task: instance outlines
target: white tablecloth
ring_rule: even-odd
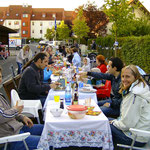
[[[43,109],[45,109],[47,104],[49,100],[54,100],[54,96],[56,95],[60,96],[60,99],[64,99],[65,97],[65,91],[54,91],[52,88],[49,92],[44,105]],[[79,95],[79,99],[85,99],[90,98],[93,99],[97,104],[97,98],[96,93],[84,93],[80,92],[78,93]]]
[[[46,110],[46,117],[43,131],[38,146],[38,148],[43,148],[43,150],[49,150],[49,146],[54,146],[52,147],[58,148],[72,146],[76,146],[83,147],[81,146],[94,147],[103,147],[104,150],[113,150],[113,146],[111,132],[109,122],[108,120],[102,112],[99,116],[91,116],[87,115],[82,119],[77,119],[79,120],[74,119],[70,119],[68,115],[66,110],[64,110],[63,114],[59,117],[53,117],[51,113],[50,114],[50,109],[53,107],[54,101],[48,101],[48,104]],[[96,106],[94,110],[100,110],[96,103],[95,103],[93,99],[91,104]],[[78,103],[83,103],[83,100]]]

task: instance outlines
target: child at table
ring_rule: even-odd
[[[87,57],[86,56],[83,60],[84,65],[82,67],[82,71],[85,72],[91,71],[90,70],[90,59]]]

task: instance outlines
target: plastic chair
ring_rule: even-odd
[[[127,148],[131,149],[130,150],[134,149],[139,150],[150,150],[150,139],[148,142],[144,147],[135,147],[134,144],[136,140],[137,136],[148,137],[150,138],[150,131],[146,131],[132,128],[128,129],[134,134],[134,138],[131,144],[131,146],[127,145],[119,144],[117,144],[118,147]]]
[[[14,135],[4,137],[0,138],[0,144],[5,144],[4,149],[5,150],[7,149],[8,143],[12,142],[23,141],[25,146],[26,150],[29,150],[27,143],[26,144],[25,139],[31,134],[28,132],[26,133],[25,133]]]
[[[42,105],[40,100],[21,100],[24,102],[24,106],[23,111],[22,113],[26,114],[26,116],[30,117],[34,116],[33,117],[37,118],[37,121],[39,125],[40,123],[40,122],[38,110],[42,109]],[[17,101],[21,99],[20,98],[16,90],[12,89],[11,92],[11,107],[15,106]]]
[[[111,89],[111,81],[107,80],[106,79],[105,85],[97,88],[96,86],[97,91],[96,94],[97,94],[97,98],[100,99],[104,99],[110,97]]]

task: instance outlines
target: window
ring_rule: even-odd
[[[27,22],[23,22],[22,26],[23,25],[25,27],[29,26],[28,25],[28,23]]]
[[[33,27],[34,26],[34,22],[32,22]]]
[[[16,16],[19,16],[19,14],[16,14]]]
[[[15,25],[19,25],[19,21],[15,21],[14,24]]]
[[[34,30],[32,30],[32,33],[34,33]]]
[[[28,31],[24,30],[23,29],[23,34],[28,34]]]
[[[7,13],[7,16],[9,16],[9,13]]]
[[[23,22],[23,26],[25,26],[25,22]]]
[[[32,17],[35,17],[34,13],[33,15],[32,13]]]
[[[40,22],[40,26],[42,26],[42,22]]]
[[[42,30],[40,30],[40,34],[42,34]]]
[[[46,14],[44,14],[41,16],[45,18],[46,16]]]
[[[23,18],[27,18],[28,16],[28,14],[23,14]]]

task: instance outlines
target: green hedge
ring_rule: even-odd
[[[118,38],[119,46],[119,47],[117,50],[117,57],[119,57],[123,60],[126,65],[132,64],[137,65],[143,69],[146,73],[150,73],[150,36],[143,36],[139,37],[122,37]],[[96,39],[97,49],[98,53],[103,55],[108,59],[113,56],[115,56],[115,52],[114,47],[113,45],[115,40],[114,37],[108,36],[106,37],[100,37]],[[91,40],[90,41],[89,39],[88,44],[90,44]]]

